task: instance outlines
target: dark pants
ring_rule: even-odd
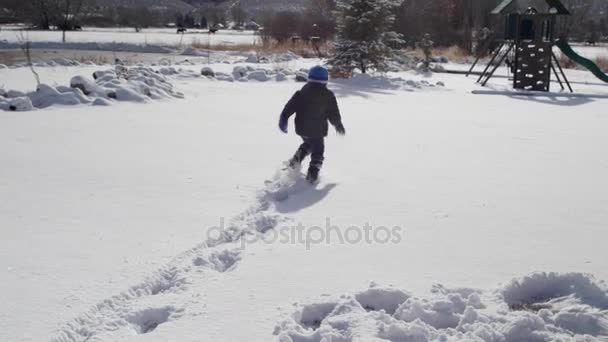
[[[311,160],[309,168],[310,169],[316,168],[318,172],[321,168],[324,160],[324,152],[325,148],[324,143],[324,138],[314,138],[302,137],[303,142],[298,149],[294,155],[292,161],[295,162],[300,163],[309,155],[311,155]]]

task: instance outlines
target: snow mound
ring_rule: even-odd
[[[270,80],[270,78],[264,70],[257,70],[248,74],[247,76],[249,80],[253,80],[261,82],[264,82]]]
[[[425,80],[414,80],[404,79],[400,77],[391,77],[380,75],[359,74],[355,74],[350,79],[340,79],[332,80],[332,82],[339,86],[363,89],[367,88],[385,90],[401,90],[412,91],[418,89],[429,88],[433,88],[437,86],[445,86],[445,84],[433,84]]]
[[[371,283],[369,289],[355,294],[356,300],[367,310],[376,311],[383,310],[387,313],[394,314],[398,307],[407,300],[410,296],[408,293],[392,287],[381,287],[374,283]]]
[[[100,70],[93,73],[93,80],[80,75],[76,76],[71,79],[69,87],[60,85],[55,87],[45,84],[40,84],[34,92],[26,93],[10,90],[4,93],[0,100],[0,109],[5,110],[22,111],[31,110],[35,108],[44,108],[55,105],[81,105],[85,104],[102,105],[110,105],[112,100],[138,102],[145,102],[152,99],[182,98],[184,94],[174,91],[172,84],[166,76],[147,67],[139,66],[129,68],[122,66],[118,66],[114,69]]]
[[[0,109],[7,111],[28,111],[33,110],[33,105],[29,97],[21,97],[11,98],[7,99],[3,97],[0,97]]]
[[[579,273],[568,273],[564,274],[554,273],[535,273],[519,279],[515,279],[503,288],[502,294],[506,303],[512,308],[518,308],[534,306],[534,304],[556,302],[572,297],[585,304],[594,306],[605,310],[608,309],[608,293],[606,287],[602,284],[596,283],[592,276]]]
[[[209,67],[203,67],[201,71],[201,74],[204,76],[211,77],[215,77],[215,72]]]
[[[605,306],[608,290],[588,276],[576,273],[537,273],[512,281],[506,286],[497,290],[485,292],[480,290],[463,288],[451,289],[438,285],[433,287],[429,297],[416,297],[391,287],[382,287],[372,283],[369,288],[353,295],[345,294],[336,300],[297,305],[295,313],[277,324],[274,331],[280,342],[313,341],[352,341],[355,335],[357,340],[372,341],[380,340],[425,342],[430,341],[475,341],[498,342],[541,341],[588,341],[605,340],[608,335],[608,311]],[[546,303],[542,308],[524,307],[519,305]]]

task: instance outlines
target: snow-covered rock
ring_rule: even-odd
[[[285,81],[287,80],[287,76],[282,72],[278,72],[275,76],[275,80],[279,82]]]
[[[80,94],[72,92],[62,92],[57,89],[45,84],[40,84],[35,92],[29,93],[27,95],[31,100],[34,107],[39,108],[45,108],[54,105],[75,105],[89,103],[92,101],[81,94],[82,92]]]
[[[249,80],[254,80],[258,81],[263,82],[270,80],[270,78],[266,73],[265,71],[261,70],[257,70],[248,74],[247,76]]]
[[[238,65],[233,68],[233,72],[232,73],[235,80],[238,80],[247,76],[248,70],[247,68],[243,66]]]
[[[307,73],[301,71],[297,71],[295,77],[296,82],[307,82],[308,80],[308,78]]]
[[[96,93],[101,93],[100,88],[94,81],[88,79],[83,76],[74,76],[70,81],[70,87],[79,89],[86,95],[88,95]]]
[[[7,111],[28,111],[33,110],[33,106],[31,100],[27,97],[17,97],[15,98],[6,99],[4,98],[0,98],[0,109]]]
[[[6,92],[5,96],[9,98],[14,98],[21,97],[25,96],[25,93],[17,90],[13,90],[11,89]]]
[[[209,67],[203,67],[201,71],[201,74],[204,76],[211,77],[215,77],[215,72]]]
[[[166,75],[174,75],[179,74],[179,71],[174,67],[163,67],[159,69],[158,68],[158,72],[161,74]]]
[[[431,71],[436,72],[445,72],[445,69],[443,65],[436,63],[432,63],[429,68]]]
[[[255,54],[252,54],[248,55],[245,61],[247,63],[258,63],[259,61],[258,56]]]
[[[54,105],[74,105],[85,104],[106,105],[111,104],[110,99],[121,101],[142,102],[152,99],[175,98],[183,98],[183,94],[173,90],[173,86],[165,76],[148,67],[138,66],[130,68],[123,66],[117,66],[113,69],[94,71],[92,80],[80,75],[72,78],[69,87],[61,85],[54,87],[44,84],[39,85],[35,92],[25,93],[17,91],[9,91],[6,95],[10,98],[20,98],[27,97],[34,108],[44,108]],[[190,71],[182,74],[191,77],[195,74]],[[4,101],[3,110],[7,105],[8,101]],[[27,108],[27,106],[19,106],[19,108]],[[201,77],[197,73],[195,77]]]
[[[216,79],[221,81],[234,82],[234,77],[231,75],[225,73],[217,72],[215,76]]]
[[[284,53],[276,56],[272,59],[276,62],[288,62],[296,60],[303,58],[302,57],[290,51],[286,52],[288,53]]]
[[[109,106],[112,104],[109,100],[99,97],[101,98],[96,98],[92,103],[92,105],[97,106]]]

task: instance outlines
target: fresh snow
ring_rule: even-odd
[[[348,134],[341,139],[330,133],[320,184],[303,187],[300,172],[289,176],[288,197],[280,202],[268,193],[266,181],[282,179],[280,168],[300,144],[290,121],[290,135],[281,135],[276,126],[278,114],[293,92],[303,86],[294,79],[319,61],[298,59],[283,63],[200,64],[117,67],[88,65],[38,67],[46,91],[64,93],[76,88],[90,102],[67,106],[63,102],[24,112],[0,111],[0,222],[4,234],[0,242],[1,341],[543,341],[552,340],[603,341],[608,336],[607,253],[601,242],[606,239],[608,180],[606,100],[591,97],[489,96],[470,93],[483,88],[461,75],[404,72],[332,82]],[[138,102],[121,102],[102,96],[111,84],[132,89],[123,71],[143,84],[161,79],[184,98],[172,96]],[[0,68],[0,99],[21,97],[37,89],[29,68]],[[334,234],[328,243],[318,235],[327,226],[340,233],[370,224],[373,233],[392,231],[390,242],[340,241]],[[589,83],[586,71],[567,71],[579,93],[606,94],[606,86]],[[495,78],[490,89],[507,91],[507,79]],[[305,227],[305,242],[291,235],[299,225]],[[202,75],[203,68],[211,68],[216,78]]]

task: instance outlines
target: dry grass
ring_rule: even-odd
[[[563,54],[559,54],[558,56],[557,54],[558,61],[562,68],[567,69],[575,69],[577,68],[577,64],[574,61]]]
[[[595,61],[596,64],[602,71],[607,72],[608,72],[608,57],[597,57]]]
[[[320,43],[318,52],[311,43],[305,41],[287,42],[280,43],[275,41],[267,42],[256,42],[252,44],[216,44],[210,45],[198,39],[192,41],[191,47],[199,49],[205,49],[217,51],[254,52],[261,56],[266,55],[292,52],[306,58],[319,57],[319,54],[324,57],[330,55],[333,51],[333,46],[329,43]]]
[[[562,68],[569,69],[582,69],[582,67],[580,66],[574,61],[566,56],[562,54],[561,53],[558,57],[559,62],[562,67]],[[594,60],[594,62],[599,68],[605,72],[608,71],[608,58],[606,57],[599,57]]]
[[[447,47],[437,47],[432,49],[432,56],[435,57],[439,56],[443,56],[447,57],[449,61],[461,63],[468,62],[473,56],[465,50],[458,46],[455,45]],[[422,49],[409,49],[405,50],[410,56],[416,57],[423,61],[424,55]]]
[[[115,58],[111,60],[110,60],[108,56],[92,56],[74,55],[71,59],[76,61],[80,63],[92,62],[98,65],[112,64],[114,62]]]

